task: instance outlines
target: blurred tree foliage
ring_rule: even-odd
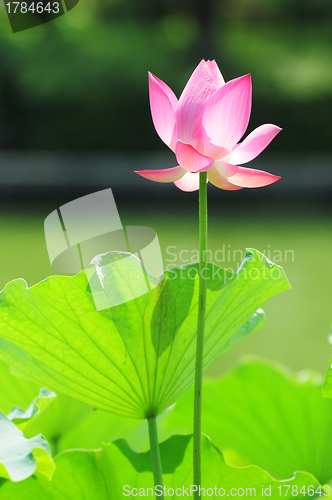
[[[332,121],[332,2],[323,0],[197,0],[81,0],[77,7],[57,20],[20,33],[12,34],[3,5],[0,12],[0,143],[3,148],[140,150],[155,149],[164,147],[153,129],[148,102],[147,71],[151,71],[169,84],[178,96],[192,71],[201,58],[215,58],[226,80],[251,72],[253,79],[253,108],[249,131],[261,123],[274,122],[288,131],[271,145],[271,149],[331,151]]]

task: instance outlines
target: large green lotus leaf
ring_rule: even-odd
[[[28,289],[23,279],[10,282],[0,294],[0,355],[18,371],[42,385],[58,392],[63,392],[97,408],[133,418],[144,418],[150,414],[159,414],[176,401],[193,382],[194,374],[198,294],[198,263],[178,267],[166,272],[160,284],[149,292],[134,299],[114,307],[97,311],[85,271],[73,277],[54,276]],[[217,357],[234,343],[262,325],[264,314],[258,309],[268,298],[290,287],[281,268],[271,263],[265,256],[254,250],[249,250],[237,275],[211,264],[206,268],[207,292],[206,334],[204,368],[208,367]],[[99,279],[100,290],[107,290],[110,296],[116,294],[117,286],[122,292],[128,285],[128,277],[137,271],[137,258],[125,259],[129,267],[134,261],[133,272],[120,273],[117,277],[106,270],[112,265],[109,254],[105,254],[91,279],[94,290]]]
[[[326,376],[323,388],[323,395],[327,398],[332,398],[332,359],[331,359]],[[331,330],[330,336],[332,339],[332,332]]]
[[[18,484],[7,482],[0,487],[1,500],[62,500],[66,499],[75,500],[93,499],[98,500],[120,499],[126,496],[130,496],[129,491],[140,497],[145,496],[152,498],[153,482],[150,453],[135,453],[124,440],[120,440],[97,451],[69,451],[59,455],[56,459],[56,470],[51,483],[42,479],[35,480],[30,478]],[[307,492],[309,487],[315,491],[319,486],[318,481],[309,474],[300,473],[286,482],[289,487],[287,496],[285,486],[258,467],[237,468],[227,465],[218,449],[214,447],[208,439],[202,436],[202,486],[209,494],[209,498],[221,498],[215,494],[215,487],[225,489],[224,497],[229,496],[232,488],[247,490],[247,496],[262,497],[262,488],[268,493],[271,486],[270,498],[293,498],[292,488],[299,490],[304,487]],[[182,496],[183,489],[189,494],[192,481],[192,440],[190,436],[174,436],[160,445],[164,481],[167,497],[174,495],[174,489],[179,488],[177,497]],[[243,490],[240,490],[238,496],[233,489],[233,497],[243,496]],[[249,488],[255,488],[256,494],[249,492]],[[213,496],[208,489],[213,488]],[[281,496],[278,487],[282,488]]]
[[[86,447],[84,443],[80,442],[82,437],[90,438],[88,435],[80,435],[77,431],[81,423],[91,415],[100,414],[105,415],[105,423],[102,428],[106,431],[106,442],[110,442],[123,436],[128,435],[123,431],[120,435],[117,430],[123,419],[100,411],[95,412],[92,407],[67,396],[59,393],[56,398],[43,398],[30,404],[34,397],[39,391],[38,385],[26,379],[19,378],[11,373],[7,363],[0,361],[0,378],[1,382],[0,395],[0,411],[5,414],[8,415],[14,407],[26,408],[30,406],[30,410],[32,409],[33,417],[25,421],[24,429],[16,422],[15,422],[24,432],[25,437],[29,438],[41,433],[48,442],[54,455],[57,450],[64,450],[66,445],[62,445],[62,441],[64,437],[73,433],[77,438],[75,445],[77,447]],[[88,447],[96,448],[105,442],[105,437],[99,429],[99,423],[96,423],[99,439],[94,441],[93,445]],[[128,419],[124,421],[130,423],[134,426],[137,423]],[[38,403],[42,404],[42,411],[38,411]],[[41,403],[53,401],[50,406]],[[72,438],[70,442],[75,442]]]
[[[144,435],[144,449],[148,449],[147,427],[145,422],[121,417],[99,410],[94,411],[92,407],[68,396],[59,393],[50,406],[43,406],[42,411],[33,411],[34,416],[25,422],[24,433],[25,437],[29,438],[41,433],[49,444],[53,455],[70,448],[94,449],[100,447],[102,443],[110,443],[117,439],[125,437],[136,450]],[[11,408],[15,406],[26,408],[39,390],[36,384],[25,379],[19,378],[10,373],[8,365],[0,360],[0,378],[1,382],[0,397],[0,409],[4,414],[8,414]],[[45,402],[51,401],[48,397]],[[33,409],[37,410],[36,404]]]
[[[258,360],[250,360],[218,380],[204,380],[203,392],[202,431],[210,436],[212,440],[222,451],[229,464],[254,464],[260,466],[279,479],[290,477],[295,471],[305,471],[312,474],[323,484],[332,480],[332,401],[324,399],[321,392],[322,380],[320,376],[307,372],[301,372],[296,375],[274,364]],[[191,429],[192,412],[191,408],[193,395],[190,390],[175,406],[160,423],[160,435],[164,438],[175,432],[188,433]]]
[[[146,421],[142,420],[136,420],[122,417],[106,412],[99,410],[95,410],[91,407],[79,401],[62,394],[58,394],[54,402],[24,429],[24,433],[26,437],[31,437],[40,432],[49,443],[53,455],[65,450],[77,448],[82,449],[95,449],[99,447],[104,443],[110,443],[117,439],[125,437],[135,449],[148,449],[148,434]],[[139,447],[143,441],[143,448]]]
[[[0,478],[7,478],[13,481],[21,481],[34,474],[40,474],[50,479],[54,470],[54,464],[50,455],[49,445],[42,435],[38,435],[30,439],[26,439],[23,434],[10,419],[0,412]]]
[[[56,448],[59,452],[71,449],[95,449],[99,447],[104,443],[110,443],[121,438],[125,438],[134,449],[142,451],[149,449],[147,421],[143,420],[130,419],[99,410],[88,413],[83,417],[74,425],[69,428],[61,429],[56,440]],[[42,424],[39,429],[48,440],[48,435],[43,429],[47,430],[50,426],[45,413]]]
[[[0,378],[1,382],[0,391],[0,411],[5,414],[9,413],[12,407],[17,406],[25,408],[29,405],[40,389],[40,386],[26,379],[16,377],[10,372],[8,364],[0,360]]]
[[[43,388],[39,390],[39,394],[32,402],[26,410],[16,406],[12,408],[10,412],[7,416],[20,430],[25,430],[28,426],[32,426],[41,414],[54,400],[56,398],[56,394],[48,389]]]

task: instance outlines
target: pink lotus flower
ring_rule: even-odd
[[[173,168],[157,170],[143,170],[135,172],[148,179],[159,182],[172,182],[183,191],[196,191],[199,187],[199,172],[207,171],[208,180],[220,189],[231,190],[266,186],[281,178],[259,170],[238,166],[250,161],[259,155],[279,132],[280,128],[271,124],[262,125],[249,134],[242,143],[238,143],[247,129],[251,108],[251,80],[250,75],[237,78],[225,83],[216,62],[202,60],[193,73],[178,100],[172,90],[161,80],[149,73],[149,84],[150,104],[153,122],[158,135],[175,153],[179,165]]]

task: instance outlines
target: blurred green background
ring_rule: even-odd
[[[164,0],[157,2],[146,0],[81,0],[77,7],[64,16],[36,28],[13,34],[2,3],[0,7],[0,221],[0,287],[13,278],[24,277],[30,286],[53,273],[48,259],[43,230],[43,221],[50,212],[64,203],[95,190],[114,186],[115,170],[110,166],[107,180],[99,183],[94,161],[102,151],[106,159],[118,154],[129,155],[127,171],[117,181],[114,191],[123,224],[149,225],[158,231],[165,264],[169,264],[167,246],[176,246],[175,252],[198,249],[197,220],[197,194],[178,193],[172,184],[164,188],[134,176],[135,156],[166,149],[154,130],[149,110],[147,72],[151,71],[169,84],[178,96],[200,58],[216,59],[226,81],[249,72],[253,79],[253,109],[248,131],[261,124],[272,122],[282,127],[283,131],[268,148],[261,166],[254,162],[250,166],[262,168],[277,174],[282,170],[282,180],[270,187],[238,193],[228,193],[211,187],[209,244],[214,262],[234,269],[239,259],[217,262],[213,253],[225,246],[233,251],[253,247],[261,251],[281,251],[283,265],[293,288],[270,301],[264,308],[267,314],[267,325],[224,355],[208,372],[213,375],[231,367],[242,354],[252,353],[280,361],[296,369],[313,368],[325,373],[331,351],[328,339],[332,317],[331,299],[332,279],[331,249],[332,81],[332,3],[324,0]],[[49,160],[64,152],[77,163],[88,157],[77,183],[64,181],[64,189],[57,188],[55,182],[62,176],[61,161]],[[35,151],[47,152],[40,167],[44,182],[28,183],[32,171],[29,162],[24,170],[25,159]],[[17,154],[23,167],[17,170]],[[322,157],[326,168],[320,171]],[[173,158],[167,166],[176,165]]]
[[[311,368],[325,374],[331,352],[328,340],[332,316],[331,307],[332,266],[329,257],[332,245],[332,227],[331,216],[306,215],[274,216],[256,208],[247,214],[227,214],[213,206],[209,228],[209,248],[214,262],[221,266],[236,270],[240,262],[240,256],[247,247],[253,247],[275,258],[284,269],[293,288],[273,298],[263,306],[267,317],[266,324],[262,329],[243,340],[224,355],[207,371],[211,375],[216,375],[235,365],[241,356],[248,354],[263,356],[268,359],[279,361],[296,370]],[[1,249],[1,287],[14,278],[24,277],[30,286],[50,275],[55,274],[50,265],[44,238],[42,213],[24,215],[18,214],[0,218],[2,244]],[[197,216],[180,210],[158,211],[129,212],[121,211],[123,225],[145,225],[153,228],[157,231],[163,254],[165,268],[195,260],[195,254],[198,248]]]
[[[147,107],[147,70],[151,71],[167,82],[178,96],[192,71],[201,58],[217,60],[226,80],[251,72],[254,92],[251,128],[267,121],[275,122],[286,130],[270,148],[274,150],[303,151],[331,151],[332,114],[332,31],[331,27],[332,3],[325,0],[191,0],[82,0],[71,12],[49,23],[16,34],[12,33],[3,5],[1,5],[0,32],[1,145],[6,148],[50,149],[147,150],[161,148],[161,143],[153,129]]]

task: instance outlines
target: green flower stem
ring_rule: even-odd
[[[147,417],[149,433],[150,446],[152,466],[154,478],[154,482],[155,486],[159,486],[163,487],[162,467],[161,464],[160,454],[158,438],[157,423],[155,415],[150,417]],[[162,495],[157,497],[163,499],[164,499],[164,495]]]
[[[198,173],[200,177],[199,194],[199,252],[200,256],[199,269],[199,301],[198,310],[197,333],[196,356],[195,379],[194,408],[193,456],[194,484],[199,488],[201,484],[201,420],[202,398],[203,359],[204,355],[205,313],[206,315],[206,289],[207,283],[204,277],[204,268],[206,268],[207,232],[207,172]],[[194,499],[197,500],[200,498],[199,490],[194,493]]]

